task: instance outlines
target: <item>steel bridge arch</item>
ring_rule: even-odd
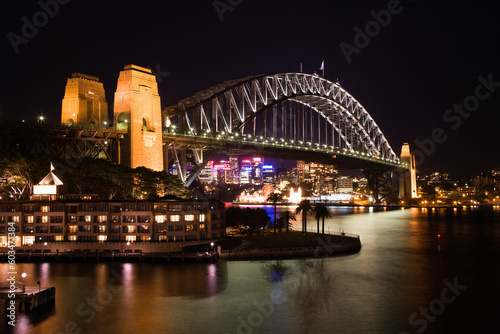
[[[273,108],[273,137],[280,131],[281,137],[286,136],[286,124],[277,131],[277,104],[290,101],[306,106],[318,114],[317,142],[321,141],[320,116],[325,125],[324,142],[330,146],[360,151],[368,155],[395,162],[400,161],[379,127],[364,107],[337,82],[333,82],[315,74],[287,72],[283,73],[267,74],[230,80],[202,89],[163,108],[166,132],[173,127],[180,133],[193,135],[244,132],[246,127],[253,121],[255,134],[255,118]],[[309,136],[313,141],[313,119],[311,115]],[[326,123],[332,128],[330,143]]]

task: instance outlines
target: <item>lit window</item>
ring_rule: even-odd
[[[195,219],[193,214],[187,214],[189,215],[185,215],[184,219],[186,220],[184,221],[194,221],[194,219]]]
[[[75,225],[70,225],[72,226],[68,226],[68,233],[76,233],[77,231],[77,226]]]
[[[194,230],[194,226],[192,225],[186,225],[186,232],[189,232]]]
[[[200,214],[199,217],[199,221],[201,222],[205,222],[206,220],[206,215],[204,214]]]
[[[18,216],[12,216],[12,222],[17,223],[19,223],[20,219],[20,217]]]
[[[68,236],[68,240],[71,241],[77,241],[77,236],[75,235],[71,235],[73,236]]]
[[[49,221],[49,217],[47,216],[43,216],[41,217],[42,219],[42,223],[48,223]]]
[[[105,235],[99,235],[98,237],[98,241],[105,241],[107,240],[107,236]]]
[[[170,221],[175,222],[181,221],[180,220],[180,215],[171,215],[170,217]]]
[[[156,222],[159,223],[164,223],[166,220],[166,216],[164,215],[156,215]]]
[[[35,236],[23,236],[23,245],[32,245],[35,241]]]
[[[41,208],[41,212],[48,212],[50,211],[50,207],[48,206],[42,206]]]
[[[92,219],[92,216],[88,215],[86,215],[85,218],[85,222],[86,222],[90,223]]]
[[[34,223],[34,216],[25,216],[26,222],[26,223],[30,223],[30,224]]]
[[[134,235],[130,235],[126,236],[126,241],[129,242],[135,242],[136,240],[136,236]]]
[[[58,235],[54,237],[54,240],[57,241],[64,241],[64,237],[60,235]]]
[[[106,222],[107,220],[107,216],[105,215],[102,215],[98,216],[98,219],[99,223]]]
[[[127,227],[127,233],[135,233],[135,226],[129,225]]]

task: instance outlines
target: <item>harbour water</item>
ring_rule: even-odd
[[[34,285],[39,280],[43,286],[56,286],[56,301],[53,309],[17,313],[15,328],[8,325],[4,309],[0,311],[0,331],[16,333],[213,333],[500,333],[499,311],[500,281],[500,208],[490,207],[477,208],[425,209],[417,208],[405,209],[333,207],[334,217],[326,221],[326,229],[332,232],[341,230],[361,235],[362,249],[358,254],[339,257],[276,261],[255,261],[171,264],[160,263],[84,262],[21,263],[17,265],[17,273],[27,272],[26,285]],[[6,264],[1,264],[0,280],[6,280],[8,269]],[[316,223],[311,216],[308,221],[309,228],[315,228]],[[272,206],[266,207],[272,217]],[[299,229],[299,216],[295,225]],[[329,243],[326,236],[322,242]]]

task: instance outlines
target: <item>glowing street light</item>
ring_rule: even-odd
[[[25,284],[24,280],[27,275],[26,273],[22,273],[22,276],[21,274],[23,281],[23,294],[25,291]]]

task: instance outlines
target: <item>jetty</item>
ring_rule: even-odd
[[[22,283],[22,286],[17,284],[15,290],[13,290],[9,287],[5,287],[7,283],[0,283],[0,302],[4,300],[5,306],[6,309],[10,307],[12,299],[13,301],[14,299],[17,309],[21,310],[23,309],[27,311],[36,309],[45,306],[52,306],[55,302],[55,287],[47,287],[33,286],[25,287]],[[13,298],[9,298],[12,293],[16,296]]]

